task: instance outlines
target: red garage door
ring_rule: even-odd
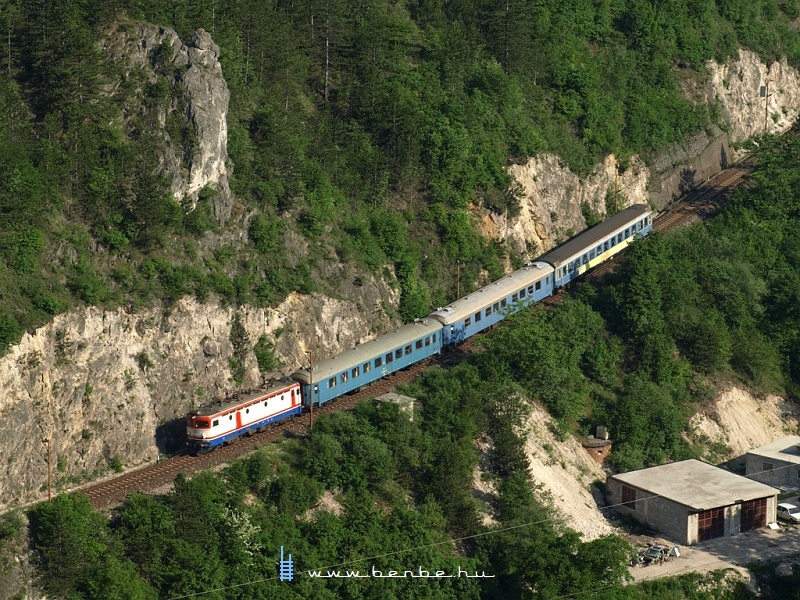
[[[745,532],[766,527],[767,511],[767,498],[762,498],[742,503],[740,531]]]
[[[712,509],[699,513],[698,528],[698,541],[702,542],[724,536],[724,507]]]

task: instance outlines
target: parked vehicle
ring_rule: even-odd
[[[660,544],[648,544],[647,548],[640,550],[630,563],[631,566],[647,566],[653,564],[659,564],[668,561],[672,558],[680,558],[680,551],[678,546],[668,546]]]
[[[800,507],[789,503],[779,503],[777,506],[777,518],[786,521],[797,524],[800,523]]]

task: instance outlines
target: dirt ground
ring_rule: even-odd
[[[731,387],[720,394],[708,409],[693,416],[689,424],[696,434],[706,437],[709,443],[724,444],[730,450],[720,459],[725,460],[743,455],[750,450],[766,444],[787,435],[796,435],[798,428],[797,407],[781,397],[772,394],[760,399],[743,388]]]
[[[631,567],[630,570],[635,582],[693,572],[705,573],[725,569],[734,569],[749,579],[746,565],[762,560],[800,554],[800,527],[783,527],[776,531],[767,529],[750,532],[736,536],[721,538],[690,547],[680,547],[681,556],[660,564],[643,567]],[[672,544],[660,540],[659,543]]]
[[[597,480],[604,482],[607,474],[591,457],[578,441],[571,437],[563,442],[559,441],[547,427],[550,416],[542,407],[535,406],[530,418],[526,452],[530,460],[532,475],[536,486],[535,493],[540,500],[553,506],[562,514],[566,523],[572,528],[582,533],[585,542],[604,535],[614,533],[614,529],[605,517],[592,493],[592,483]]]

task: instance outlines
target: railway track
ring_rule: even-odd
[[[184,452],[154,464],[131,471],[117,477],[74,490],[87,495],[92,506],[96,509],[104,509],[121,503],[129,493],[140,491],[152,491],[171,484],[180,472],[189,474],[217,466],[249,453],[282,437],[302,436],[310,430],[312,420],[308,411],[296,417],[278,423],[264,432],[237,438],[233,444],[220,447],[207,454],[194,456]],[[314,409],[313,418],[341,410],[350,410],[363,400],[375,397],[392,390],[401,384],[411,382],[433,364],[447,365],[449,361],[454,361],[453,353],[447,353],[416,364],[405,370],[397,372],[347,395]],[[467,348],[462,348],[458,351],[463,352]]]
[[[196,456],[183,453],[149,466],[130,471],[118,477],[87,486],[75,491],[84,492],[95,509],[104,509],[121,503],[128,494],[138,491],[152,491],[171,484],[180,472],[189,474],[226,463],[286,436],[298,436],[306,434],[310,428],[310,415],[306,412],[296,417],[282,422],[262,433],[238,438],[234,444],[219,448],[208,454]],[[707,217],[715,213],[730,194],[749,174],[754,161],[753,157],[748,157],[687,193],[677,204],[657,216],[654,222],[654,230],[667,231]],[[364,399],[372,398],[392,390],[398,385],[411,382],[431,365],[453,366],[474,349],[474,340],[470,339],[457,348],[416,364],[406,370],[397,372],[314,410],[314,417],[340,410],[349,410]],[[618,255],[586,275],[593,280],[614,268],[620,259]],[[562,303],[564,291],[563,287],[558,293],[544,300],[543,304],[556,305]]]

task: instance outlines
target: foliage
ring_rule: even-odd
[[[253,349],[260,371],[263,372],[275,371],[280,366],[279,361],[275,354],[275,343],[266,334],[262,334],[259,338]]]
[[[249,333],[247,331],[245,327],[240,314],[236,312],[233,319],[229,337],[233,350],[229,358],[229,364],[233,381],[238,385],[242,385],[241,384],[247,371],[247,361],[251,352]]]
[[[519,196],[506,167],[544,150],[559,154],[577,173],[586,174],[603,154],[645,155],[713,123],[714,108],[685,99],[682,81],[699,77],[705,60],[728,58],[741,43],[769,60],[786,55],[793,64],[800,62],[800,43],[788,27],[797,10],[794,3],[769,0],[653,4],[644,0],[571,3],[514,0],[503,5],[482,1],[401,4],[371,0],[354,8],[345,2],[193,3],[181,0],[166,4],[152,0],[28,3],[12,0],[3,13],[7,42],[0,77],[0,193],[0,266],[6,290],[0,308],[19,322],[3,346],[75,303],[144,305],[158,298],[170,303],[187,294],[272,306],[294,289],[306,293],[322,283],[333,296],[342,292],[320,266],[334,251],[340,260],[380,272],[390,264],[400,289],[399,316],[408,321],[452,300],[462,282],[464,291],[501,274],[505,251],[476,234],[470,208],[480,205],[514,216]],[[213,186],[203,188],[192,211],[175,201],[168,176],[158,174],[166,131],[184,169],[196,148],[197,132],[190,121],[169,46],[153,50],[155,78],[107,58],[98,39],[132,27],[133,18],[173,27],[185,42],[197,27],[207,28],[220,46],[223,70],[231,95],[228,123],[229,177],[239,213],[247,216],[247,238],[228,265],[219,265],[212,253],[224,240],[237,239],[239,222],[218,223]],[[720,318],[705,323],[704,339],[687,342],[711,370],[743,350],[735,337],[720,337]],[[27,294],[28,276],[38,276],[45,297]]]

